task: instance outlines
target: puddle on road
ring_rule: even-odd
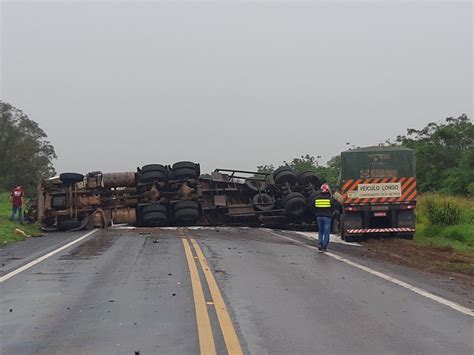
[[[103,254],[115,243],[119,236],[116,236],[111,233],[104,233],[100,235],[96,235],[91,239],[86,241],[75,248],[68,253],[59,258],[61,260],[85,260],[94,258]]]

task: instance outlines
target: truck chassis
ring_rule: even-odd
[[[29,220],[36,219],[42,229],[47,231],[60,230],[77,230],[91,228],[104,228],[111,225],[126,224],[142,227],[183,226],[197,225],[208,226],[233,225],[307,228],[314,223],[311,208],[315,194],[321,183],[321,179],[312,172],[308,171],[296,175],[289,166],[278,168],[273,174],[230,169],[217,169],[210,174],[200,175],[200,165],[193,162],[183,161],[171,165],[151,164],[139,168],[134,172],[111,173],[91,172],[85,175],[74,173],[62,173],[58,177],[42,180],[38,186],[38,197],[28,210]]]

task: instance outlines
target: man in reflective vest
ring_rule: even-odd
[[[326,183],[321,186],[320,192],[314,201],[314,207],[316,219],[318,227],[319,235],[319,245],[318,249],[321,253],[327,251],[328,243],[329,245],[331,227],[332,217],[332,211],[334,204],[329,187]]]

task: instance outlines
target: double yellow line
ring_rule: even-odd
[[[190,238],[191,245],[186,237],[182,237],[182,241],[184,248],[190,272],[193,293],[195,305],[200,351],[201,355],[211,355],[216,354],[215,343],[208,311],[208,305],[213,305],[215,309],[226,347],[229,354],[234,355],[239,355],[243,353],[239,340],[226,306],[214,276],[200,247],[194,238]],[[208,285],[212,300],[206,302],[203,289],[195,259],[198,259]],[[193,255],[191,244],[195,251],[196,256]]]

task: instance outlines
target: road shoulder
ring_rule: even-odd
[[[450,300],[470,309],[474,309],[474,300],[472,296],[474,293],[474,279],[470,282],[466,282],[466,278],[458,278],[452,275],[440,274],[414,268],[414,267],[395,262],[389,258],[378,257],[379,254],[370,251],[371,244],[362,243],[355,246],[339,243],[330,243],[330,250],[349,260],[383,273],[425,290],[433,294]],[[294,239],[301,243],[312,246],[317,246],[317,239],[310,233],[302,233],[290,231],[283,231],[279,230],[274,232]],[[382,239],[379,243],[385,242]]]
[[[39,238],[31,238],[12,244],[0,249],[0,277],[56,249],[74,240],[87,233],[87,231],[80,231],[78,232],[58,232],[50,233],[43,237]]]

